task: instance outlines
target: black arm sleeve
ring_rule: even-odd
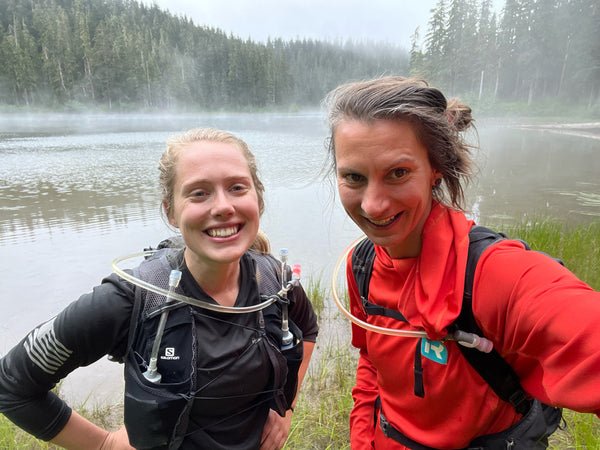
[[[301,285],[292,289],[292,298],[290,310],[290,317],[297,326],[302,330],[303,340],[310,342],[316,342],[319,328],[316,315],[313,308],[312,304],[308,298],[302,286]]]
[[[71,409],[59,398],[50,391],[60,380],[78,367],[89,365],[107,354],[121,356],[126,351],[128,331],[134,295],[132,286],[113,274],[103,280],[101,285],[68,306],[57,316],[35,328],[0,361],[0,412],[21,428],[40,439],[50,440],[65,426],[71,414]]]

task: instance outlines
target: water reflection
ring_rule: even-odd
[[[109,133],[105,135],[96,134],[40,137],[14,136],[0,141],[0,152],[3,162],[0,172],[0,242],[12,242],[35,238],[41,229],[56,230],[60,228],[71,228],[76,231],[91,228],[105,229],[110,223],[124,223],[154,215],[158,210],[156,175],[156,162],[162,150],[160,142],[166,140],[166,135],[158,133],[154,136],[140,133]]]
[[[157,198],[126,188],[119,192],[103,191],[97,188],[91,189],[80,188],[73,184],[65,183],[58,185],[45,181],[40,181],[35,185],[14,184],[1,189],[3,201],[2,211],[4,219],[0,221],[0,242],[17,242],[26,239],[35,240],[41,229],[55,230],[61,228],[70,227],[75,231],[81,231],[87,228],[97,228],[102,231],[112,224],[126,225],[130,221],[143,221],[158,215]]]

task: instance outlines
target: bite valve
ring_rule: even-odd
[[[493,347],[493,342],[484,337],[478,336],[477,334],[465,332],[460,330],[454,332],[452,337],[461,345],[466,346],[464,347],[474,348],[484,353],[488,353],[492,351]]]

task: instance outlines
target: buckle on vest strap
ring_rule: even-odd
[[[531,407],[531,401],[527,399],[525,392],[522,390],[518,390],[509,396],[509,403],[513,406],[518,413],[524,415],[528,412]]]

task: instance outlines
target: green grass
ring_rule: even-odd
[[[356,353],[347,345],[336,345],[328,344],[315,364],[311,364],[311,369],[303,384],[294,415],[289,437],[284,449],[310,449],[314,450],[329,449],[350,449],[349,436],[349,417],[353,403],[351,392],[354,382],[357,362]]]
[[[331,304],[328,284],[320,277],[310,277],[305,286],[308,296],[312,299],[321,327],[320,337],[296,406],[286,450],[296,450],[350,449],[349,436],[349,417],[352,406],[351,390],[354,384],[357,359],[357,351],[349,345],[350,328],[348,321],[339,315]],[[506,233],[511,237],[526,240],[534,250],[539,250],[561,259],[570,270],[596,290],[600,290],[600,222],[577,226],[569,226],[558,222],[541,219],[514,225],[490,226]],[[564,410],[565,426],[550,437],[550,450],[576,449],[600,449],[600,419],[594,415]],[[56,447],[34,439],[9,422],[4,416],[0,415],[0,448],[9,450],[32,449],[55,449]],[[90,406],[85,403],[77,408],[78,412],[96,423],[109,429],[118,429],[122,420],[121,405],[101,406]]]
[[[549,442],[551,450],[579,449],[600,450],[600,420],[596,415],[579,413],[569,410],[563,410],[564,428],[560,429],[551,436]]]
[[[572,226],[556,221],[545,219],[534,220],[514,225],[505,225],[496,229],[503,231],[513,238],[519,238],[529,243],[532,249],[542,251],[562,260],[566,267],[595,290],[600,290],[600,222],[576,226]]]
[[[309,299],[311,299],[312,304],[315,312],[319,321],[320,321],[325,310],[327,294],[328,288],[325,287],[322,272],[320,276],[310,276],[306,285],[303,282],[303,286]]]

